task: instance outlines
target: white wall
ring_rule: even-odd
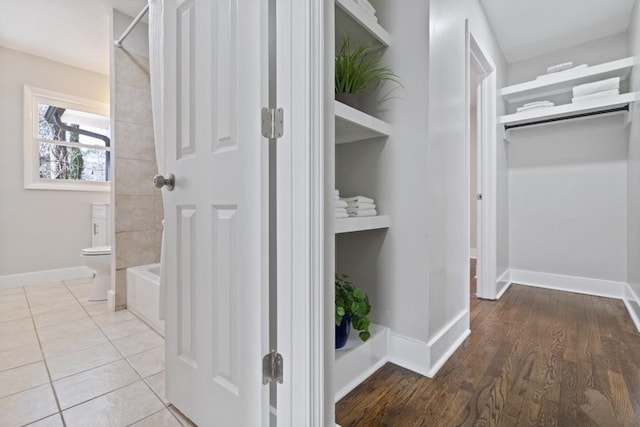
[[[476,196],[478,192],[477,181],[477,145],[478,141],[477,134],[478,130],[477,125],[477,110],[476,106],[472,106],[470,110],[470,195],[470,248],[473,257],[477,250],[477,224],[478,204]],[[476,77],[471,78],[471,90],[474,91],[477,84]],[[476,76],[473,72],[471,76]]]
[[[56,191],[50,190],[24,190],[23,185],[23,85],[29,85],[107,103],[109,102],[109,77],[5,48],[0,46],[0,127],[3,131],[2,152],[0,159],[0,270],[0,276],[61,268],[81,266],[80,250],[91,245],[91,202],[109,202],[109,194],[105,192]]]
[[[633,114],[633,120],[630,131],[628,153],[628,174],[627,178],[628,188],[628,255],[627,280],[637,296],[640,297],[640,109],[637,102]],[[631,26],[629,32],[629,45],[631,54],[636,57],[636,65],[631,80],[631,89],[636,92],[640,91],[640,35],[640,3],[636,2],[631,21]],[[640,316],[640,307],[634,305],[638,315]]]
[[[474,36],[492,58],[497,68],[497,88],[504,86],[506,65],[494,35],[478,2],[474,0],[453,2],[445,0],[432,0],[431,5],[430,34],[429,83],[429,138],[426,168],[427,172],[426,191],[428,204],[427,217],[428,224],[427,255],[429,294],[429,322],[426,336],[430,339],[437,335],[458,315],[466,310],[466,300],[469,272],[462,268],[466,264],[468,249],[464,234],[468,229],[467,204],[468,178],[464,172],[466,167],[465,143],[466,103],[465,82],[467,78],[465,67],[465,19],[469,19],[470,29]],[[504,168],[504,157],[499,157],[498,169]],[[498,155],[503,148],[502,142],[498,141]],[[498,242],[500,246],[500,233],[506,234],[506,230],[499,230]],[[498,197],[504,204],[505,198],[498,193]],[[506,261],[498,259],[498,266]],[[501,104],[497,114],[502,114]]]
[[[626,189],[627,133],[620,116],[615,116],[549,125],[512,131],[509,148],[510,246],[510,262],[513,269],[626,282],[626,229]]]
[[[509,64],[508,77],[508,85],[515,84],[535,79],[538,76],[546,73],[546,67],[569,61],[573,61],[577,65],[585,63],[589,65],[593,65],[623,58],[629,54],[627,33],[621,33],[616,35],[585,43],[569,48],[513,63]]]
[[[627,275],[627,154],[628,134],[620,115],[527,128],[511,131],[508,152],[509,176],[509,231],[510,267],[514,269],[625,282]],[[509,65],[509,78],[513,84],[543,73],[547,66],[568,60],[593,65],[628,56],[626,37],[621,34]]]

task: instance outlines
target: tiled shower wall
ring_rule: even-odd
[[[116,296],[115,300],[116,310],[126,307],[126,267],[156,263],[160,262],[160,253],[163,211],[161,192],[153,186],[152,179],[157,172],[153,131],[148,58],[129,52],[124,49],[115,49],[113,69],[115,86],[113,102],[115,106],[114,121],[114,201],[115,247],[113,244],[115,264]]]

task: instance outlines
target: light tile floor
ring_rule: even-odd
[[[169,404],[164,394],[165,367],[163,338],[127,310],[110,313],[105,302],[88,302],[90,282],[86,280],[72,280],[41,285],[0,290],[0,427],[24,426],[55,427],[145,426],[164,427],[194,426]]]

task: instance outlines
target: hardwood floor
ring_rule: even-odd
[[[471,299],[471,335],[442,368],[435,378],[429,379],[392,364],[386,365],[336,404],[336,421],[342,426],[563,426],[640,426],[640,337],[621,301],[516,285],[512,285],[499,302]]]

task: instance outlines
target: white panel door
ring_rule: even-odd
[[[176,407],[200,426],[233,427],[268,425],[268,387],[262,385],[262,355],[268,352],[268,310],[267,213],[266,177],[268,173],[267,141],[260,136],[260,109],[263,104],[267,79],[266,0],[166,0],[165,7],[166,172],[175,174],[175,190],[165,191],[166,287],[166,357],[167,397]]]

